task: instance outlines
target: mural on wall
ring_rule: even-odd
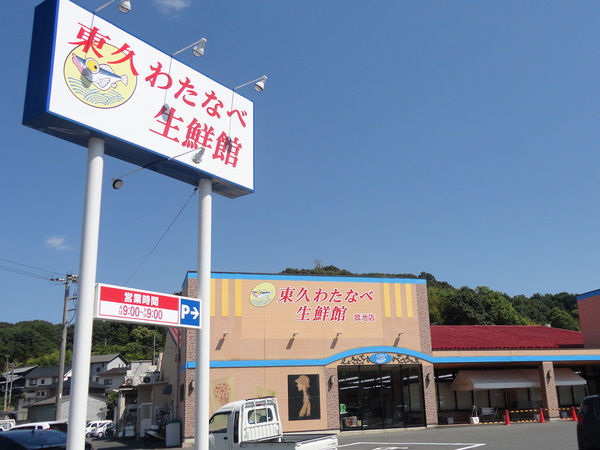
[[[235,378],[231,376],[210,381],[210,404],[212,413],[222,406],[232,401],[237,400],[237,388]]]
[[[300,375],[288,375],[288,418],[290,421],[295,420],[313,420],[320,419],[320,395],[319,374],[310,375],[302,374]]]

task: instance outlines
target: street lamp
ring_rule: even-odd
[[[239,86],[234,88],[233,91],[235,91],[240,88],[255,82],[255,89],[257,92],[261,92],[264,90],[266,79],[267,81],[267,77],[266,75],[257,79],[250,81]]]
[[[199,57],[203,56],[204,54],[204,49],[207,42],[206,38],[201,38],[200,40],[193,43],[179,50],[171,55],[172,57],[190,48],[190,47],[194,47],[193,52],[194,56]]]
[[[120,0],[119,2],[118,9],[123,13],[128,13],[131,9],[131,1],[129,0]],[[100,7],[94,11],[94,14],[112,3],[117,0],[110,0],[105,4]]]

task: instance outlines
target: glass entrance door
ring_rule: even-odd
[[[340,426],[342,430],[357,429],[375,429],[414,426],[424,426],[425,422],[422,381],[421,376],[421,366],[409,365],[400,366],[382,365],[369,365],[367,366],[339,366],[338,371],[340,407]]]
[[[362,366],[360,369],[361,402],[362,416],[362,429],[379,428],[383,428],[383,410],[381,400],[381,370],[380,366]]]

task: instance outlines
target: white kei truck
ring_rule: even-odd
[[[277,401],[275,397],[242,400],[226,404],[217,410],[212,416],[209,423],[209,450],[230,450],[246,448],[251,449],[289,450],[293,449],[304,450],[317,450],[336,449],[338,444],[337,435],[333,434],[283,434]]]

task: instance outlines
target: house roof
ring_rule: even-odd
[[[431,325],[432,350],[496,350],[509,349],[513,350],[548,349],[583,348],[583,338],[580,332],[542,326],[483,325],[468,326],[464,325]]]
[[[99,377],[124,376],[127,374],[127,368],[125,367],[116,367],[103,372],[98,374]]]
[[[2,376],[7,377],[13,373],[15,377],[19,376],[22,376],[29,372],[38,367],[39,366],[27,366],[25,367],[15,367],[15,368],[3,373]]]
[[[59,368],[58,366],[51,366],[49,367],[37,367],[27,374],[25,376],[26,379],[56,377],[58,376]],[[70,366],[65,366],[65,373],[72,368]]]
[[[47,398],[30,405],[29,408],[34,407],[46,405],[52,405],[56,403],[56,396],[52,396],[54,397]],[[88,398],[93,398],[100,401],[107,403],[108,401],[108,397],[98,395],[88,394]],[[61,403],[65,403],[70,401],[70,395],[63,395],[61,398]]]
[[[123,359],[120,354],[111,354],[107,355],[91,355],[90,362],[91,363],[95,363],[110,362],[117,358],[119,358]]]

